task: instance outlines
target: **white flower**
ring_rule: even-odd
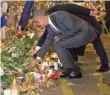
[[[11,47],[13,48],[9,49],[8,53],[10,53],[14,51],[16,47]]]
[[[41,68],[41,70],[43,70],[47,67],[49,67],[49,66],[48,62],[43,62]]]
[[[33,33],[28,33],[28,35],[30,38],[31,40],[33,38],[35,34]]]
[[[16,53],[12,53],[12,57],[17,57],[20,56]]]
[[[4,72],[2,68],[0,66],[0,76],[3,76],[4,74]]]
[[[28,34],[27,32],[28,35],[26,36],[30,36],[32,34],[28,31],[27,30]]]
[[[31,33],[30,38],[31,40],[33,38],[35,34],[33,33]]]

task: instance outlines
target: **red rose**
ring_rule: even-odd
[[[40,76],[40,80],[43,80],[43,76]]]
[[[23,35],[22,33],[19,33],[15,35],[20,39],[24,36]]]
[[[43,73],[39,70],[37,70],[37,73],[41,74]]]

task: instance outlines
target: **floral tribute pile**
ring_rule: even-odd
[[[34,93],[38,93],[42,92],[44,88],[48,88],[53,86],[56,85],[56,81],[58,82],[59,75],[58,70],[54,70],[54,59],[52,59],[52,62],[50,57],[46,56],[47,57],[43,59],[45,60],[42,60],[41,64],[39,64],[31,71],[28,70],[28,65],[35,60],[34,59],[30,54],[29,51],[35,46],[38,40],[38,37],[34,34],[36,33],[28,33],[30,32],[26,33],[28,34],[16,33],[11,37],[10,38],[6,43],[1,43],[1,64],[0,66],[3,72],[3,74],[1,76],[1,89],[4,94],[2,95],[7,95],[7,93],[8,91],[8,95],[27,95],[34,95]],[[46,58],[48,57],[48,61]],[[16,94],[13,94],[11,93],[15,93]],[[53,64],[50,63],[53,62]],[[11,94],[10,94],[9,94],[10,91]],[[53,66],[51,66],[52,64]],[[4,88],[4,92],[3,90]],[[26,94],[27,93],[29,94]]]

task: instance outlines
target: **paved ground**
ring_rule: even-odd
[[[55,87],[48,89],[47,88],[44,92],[43,91],[41,95],[110,95],[110,85],[106,84],[110,81],[110,71],[108,72],[102,73],[98,73],[94,70],[96,70],[96,68],[100,67],[100,62],[99,57],[95,54],[94,47],[93,49],[92,44],[89,44],[86,49],[85,56],[81,57],[79,57],[79,61],[82,73],[83,73],[83,78],[81,79],[73,79],[69,80],[65,79],[60,79],[60,84]],[[108,55],[110,61],[110,36],[106,35],[104,35],[101,37],[105,47],[106,51]]]

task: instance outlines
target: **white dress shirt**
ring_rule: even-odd
[[[49,25],[55,29],[57,31],[59,31],[56,27],[52,22],[50,18],[49,17],[48,15]]]

